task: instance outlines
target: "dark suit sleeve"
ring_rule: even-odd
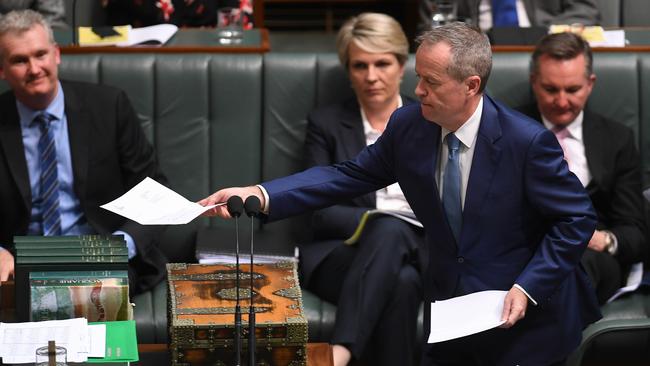
[[[532,257],[516,281],[538,302],[549,298],[579,262],[596,227],[596,216],[589,198],[576,176],[570,173],[567,164],[563,160],[562,151],[554,135],[549,130],[544,130],[537,134],[526,153],[527,158],[524,184],[528,200],[548,221],[548,229],[541,240]]]
[[[554,16],[553,14],[548,24],[565,24],[580,23],[586,25],[595,25],[600,24],[600,13],[597,6],[593,0],[561,0],[561,8]]]
[[[641,164],[639,155],[635,147],[633,132],[626,129],[627,134],[621,149],[616,156],[614,170],[611,177],[613,184],[609,193],[609,202],[604,202],[607,207],[600,210],[600,201],[596,198],[594,203],[598,212],[606,210],[603,214],[606,222],[600,220],[598,229],[608,229],[618,238],[618,251],[616,256],[620,263],[626,265],[644,260],[647,251],[643,210],[643,198],[641,194]]]

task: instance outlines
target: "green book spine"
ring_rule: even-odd
[[[124,240],[123,235],[101,235],[94,234],[90,235],[66,236],[14,236],[14,243],[25,242],[40,242],[42,241],[51,242],[64,241],[62,242],[75,241],[105,241],[120,240]]]
[[[122,247],[126,247],[126,243],[123,241],[113,241],[109,242],[105,241],[85,241],[87,242],[79,241],[65,241],[47,242],[44,241],[40,242],[19,242],[15,243],[15,249],[31,249],[48,248],[46,249],[55,248],[84,248],[113,247],[119,248]]]
[[[89,255],[80,255],[78,256],[41,256],[35,257],[17,256],[15,259],[17,265],[24,264],[31,264],[62,263],[128,263],[128,255],[95,255],[97,256]]]
[[[106,270],[96,271],[92,270],[90,271],[33,271],[28,274],[30,279],[68,278],[128,278],[128,271],[122,270]]]
[[[43,286],[47,287],[58,286],[62,286],[66,287],[71,286],[92,286],[103,282],[109,281],[113,285],[119,285],[121,286],[128,285],[128,278],[98,278],[87,277],[83,278],[60,278],[38,279],[30,279],[30,287]]]
[[[50,248],[52,247],[44,248],[16,248],[16,254],[18,257],[25,256],[66,256],[89,255],[93,256],[102,255],[128,255],[128,248],[124,246],[122,247],[87,247],[65,248]]]

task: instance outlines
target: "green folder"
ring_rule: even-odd
[[[129,320],[127,321],[93,322],[88,324],[106,324],[106,352],[104,358],[88,358],[87,363],[125,362],[132,362],[139,361],[139,357],[137,345],[136,330],[135,320]]]

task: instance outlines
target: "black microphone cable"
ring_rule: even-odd
[[[236,366],[241,366],[241,328],[242,322],[240,304],[240,270],[239,237],[238,220],[243,210],[243,200],[238,196],[232,196],[227,201],[227,208],[230,215],[235,218],[236,232],[236,288],[235,323],[235,340],[234,338],[236,353]]]
[[[253,269],[254,261],[253,257],[254,247],[254,242],[253,238],[254,230],[254,219],[258,214],[261,208],[260,200],[255,196],[250,196],[246,198],[244,205],[244,209],[246,213],[251,219],[250,253],[250,297],[249,320],[249,366],[255,366],[255,353],[256,349],[255,332],[255,321],[254,298],[254,289],[253,285],[254,281],[254,274]]]

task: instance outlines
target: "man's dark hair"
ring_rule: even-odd
[[[546,55],[556,60],[570,60],[584,54],[585,62],[585,76],[588,77],[593,74],[593,58],[590,46],[586,40],[579,35],[567,31],[562,33],[551,34],[544,37],[538,42],[532,55],[531,64],[531,72],[536,75],[539,70],[539,57]]]

